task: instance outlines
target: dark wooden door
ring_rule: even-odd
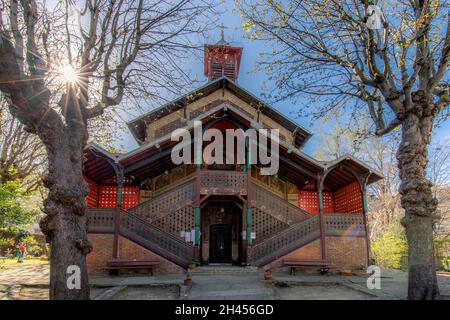
[[[231,225],[212,225],[210,228],[210,256],[209,263],[231,263],[232,249],[232,232]]]

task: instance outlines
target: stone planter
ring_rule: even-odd
[[[196,268],[196,263],[189,263],[188,266],[189,270],[190,268],[191,270]]]

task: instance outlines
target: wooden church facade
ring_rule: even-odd
[[[232,47],[222,41],[217,44],[205,46],[205,74],[210,80],[205,86],[130,122],[128,126],[141,147],[125,154],[111,154],[95,144],[89,145],[85,151],[84,175],[89,188],[86,203],[88,207],[88,233],[95,249],[88,256],[88,267],[91,272],[101,271],[114,261],[157,260],[156,272],[164,273],[182,272],[192,260],[200,264],[251,265],[267,269],[283,267],[287,261],[310,263],[329,263],[333,267],[367,265],[369,257],[366,218],[367,211],[366,186],[380,179],[380,175],[355,158],[346,156],[328,163],[316,161],[300,150],[312,134],[261,101],[236,84],[242,49]],[[227,129],[279,129],[279,170],[275,176],[260,175],[260,164],[193,164],[175,165],[171,159],[171,150],[177,142],[171,140],[171,133],[178,128],[184,128],[192,132],[194,121],[201,121],[203,130],[214,128],[223,132]]]

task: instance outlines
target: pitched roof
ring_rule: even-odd
[[[187,97],[194,97],[190,102],[200,99],[220,89],[226,89],[244,101],[255,107],[255,111],[258,107],[261,112],[277,122],[284,127],[295,133],[295,137],[294,141],[295,147],[299,148],[304,145],[307,140],[312,136],[312,133],[295,122],[283,115],[274,108],[253,95],[243,88],[231,80],[225,77],[222,77],[209,82],[205,85],[178,98],[135,119],[126,123],[138,143],[143,143],[145,139],[146,123],[156,120],[185,107]]]

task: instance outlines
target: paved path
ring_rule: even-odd
[[[49,284],[49,264],[33,264],[27,265],[18,263],[17,266],[12,267],[10,266],[6,269],[0,269],[0,284],[7,285],[34,285],[36,286],[40,285],[44,286]]]
[[[381,270],[381,290],[368,290],[366,284],[366,278],[362,276],[325,276],[305,274],[299,274],[292,276],[286,273],[276,273],[273,278],[275,285],[270,284],[262,280],[263,276],[261,272],[235,273],[192,273],[193,286],[188,290],[181,290],[181,299],[236,299],[241,300],[252,299],[256,300],[310,298],[341,299],[405,299],[407,291],[407,273],[395,270]],[[0,269],[0,299],[19,299],[32,298],[43,299],[48,298],[49,270],[49,264],[26,265],[18,264],[12,268]],[[130,292],[130,298],[138,296],[133,291],[149,288],[149,292],[160,286],[181,286],[186,275],[180,274],[178,275],[140,276],[126,277],[99,277],[91,276],[90,281],[92,288],[92,298],[100,297],[108,299],[115,298],[118,292]],[[450,275],[438,275],[438,279],[441,295],[445,295],[448,300],[450,296]],[[282,284],[286,284],[285,289]]]
[[[406,299],[407,293],[407,273],[399,270],[381,270],[381,276],[380,289],[369,290],[367,287],[367,280],[366,276],[346,276],[332,275],[328,276],[312,275],[301,275],[292,276],[284,273],[276,274],[273,276],[274,281],[283,282],[288,284],[305,285],[325,285],[332,284],[343,285],[347,287],[381,299]],[[450,299],[450,274],[442,275],[438,275],[438,281],[440,292],[444,299]]]
[[[13,266],[8,265],[7,269],[0,269],[0,300],[14,300],[23,298],[24,295],[28,295],[28,291],[33,291],[33,288],[37,288],[38,293],[35,295],[42,298],[48,298],[49,272],[49,264],[33,264],[29,265],[23,264],[18,264]],[[23,287],[27,287],[25,291]]]
[[[196,299],[207,300],[212,300],[216,299],[223,300],[263,300],[274,299],[274,294],[273,289],[268,286],[266,286],[264,282],[260,281],[261,277],[258,273],[254,274],[242,274],[230,275],[212,274],[192,275],[193,285],[188,294],[187,299],[192,300]]]

